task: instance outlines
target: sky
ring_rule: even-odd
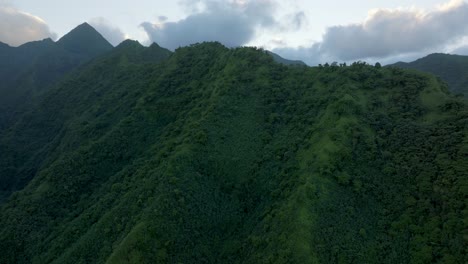
[[[397,61],[410,61],[433,52],[456,53],[468,56],[468,2],[461,0],[420,0],[412,1],[394,0],[328,1],[294,0],[287,1],[273,0],[135,0],[131,1],[115,0],[0,0],[0,41],[13,46],[17,46],[29,41],[44,39],[49,37],[56,40],[83,22],[87,22],[95,28],[113,45],[117,45],[126,38],[135,39],[146,45],[155,42],[162,46],[173,50],[178,47],[205,41],[218,41],[229,47],[246,46],[256,46],[271,50],[286,58],[303,60],[310,65],[327,62],[345,62],[360,61],[389,63]]]

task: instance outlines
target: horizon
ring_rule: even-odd
[[[55,40],[49,37],[39,40],[35,40],[28,42],[22,44],[18,46],[12,46],[7,43],[0,42],[9,46],[10,47],[15,48],[19,47],[35,42],[40,42],[44,41],[49,40],[55,43],[59,42],[62,38],[68,35],[81,26],[86,25],[92,28],[110,44],[114,48],[118,47],[123,43],[129,41],[135,42],[144,47],[149,47],[154,44],[166,49],[168,48],[161,46],[156,42],[152,42],[142,43],[138,40],[129,38],[123,40],[115,46],[107,40],[97,29],[87,22],[85,21],[69,31],[66,34]],[[384,65],[389,65],[397,63],[407,63],[427,57],[432,55],[439,54],[459,56],[468,56],[468,55],[463,55],[459,54],[438,52],[434,52],[421,56],[423,57],[416,58],[412,60],[404,61],[396,61],[389,63],[382,63]],[[244,45],[246,46],[241,47],[253,47],[265,50],[279,56],[283,59],[292,61],[296,61],[305,62],[300,59],[296,59],[294,60],[280,55],[270,50],[261,47]],[[323,61],[322,63],[318,63],[315,65],[311,65],[306,63],[307,65],[312,67],[327,63],[331,64],[332,63],[338,63],[335,61]],[[377,63],[381,63],[380,61],[371,62],[363,61],[369,64]],[[206,42],[217,42],[219,41],[203,41]],[[349,62],[358,62],[359,60],[354,61]],[[193,43],[189,45],[197,44],[198,43]],[[219,43],[223,45],[225,44],[219,42]],[[230,48],[235,48],[233,47],[227,47]]]
[[[335,8],[337,16],[324,18],[306,1],[296,0],[287,7],[274,0],[224,0],[220,1],[204,0],[184,0],[169,4],[161,4],[157,1],[150,7],[157,6],[161,8],[156,12],[144,7],[151,5],[148,1],[141,1],[138,7],[119,2],[108,9],[103,8],[108,0],[96,4],[96,9],[88,12],[83,9],[88,3],[68,3],[68,8],[79,6],[73,14],[68,14],[62,3],[47,9],[49,0],[43,1],[39,4],[20,0],[14,2],[2,0],[0,4],[0,15],[7,22],[0,30],[0,41],[12,46],[18,46],[27,42],[49,38],[55,41],[72,30],[71,23],[80,19],[81,23],[86,22],[94,28],[115,47],[125,39],[134,39],[146,47],[153,42],[172,51],[178,47],[206,41],[217,41],[228,47],[253,46],[269,50],[287,59],[304,61],[309,65],[335,61],[340,62],[366,61],[371,64],[377,62],[388,64],[400,61],[409,62],[433,53],[468,55],[468,4],[462,0],[442,1],[413,1],[412,6],[403,1],[394,1],[390,4],[386,1],[364,1],[360,3],[347,3],[340,6],[349,5],[350,12]],[[130,11],[119,20],[113,17],[114,13],[122,12],[125,8]],[[135,20],[142,20],[132,26],[126,19],[131,16]],[[331,3],[320,4],[319,9],[328,10]],[[153,14],[153,20],[145,18],[149,12]],[[437,37],[431,34],[437,30]],[[141,19],[137,18],[137,14],[141,14]]]

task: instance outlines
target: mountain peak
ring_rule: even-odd
[[[137,47],[140,48],[144,47],[136,40],[127,39],[123,41],[115,48],[133,47]]]
[[[149,46],[152,48],[162,48],[160,45],[155,42],[154,42]]]
[[[107,52],[114,47],[98,32],[92,26],[85,22],[81,24],[60,39],[57,44],[61,46],[65,49],[69,51],[74,53],[83,54],[91,56],[95,56],[101,53]]]
[[[52,39],[48,38],[45,39],[36,41],[34,41],[28,42],[17,47],[22,53],[26,52],[39,53],[43,52],[53,47],[54,43]]]
[[[79,29],[79,28],[91,30],[95,30],[91,25],[86,22],[85,22],[81,24],[76,27],[75,29]]]
[[[172,54],[169,50],[162,48],[157,45],[151,45],[150,47],[146,47],[141,44],[135,40],[127,39],[122,42],[115,48],[113,52],[118,56],[125,56],[127,60],[136,63],[156,63],[164,60]]]

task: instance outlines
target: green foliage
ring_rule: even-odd
[[[414,69],[433,74],[439,77],[448,84],[448,89],[455,94],[461,94],[465,96],[465,99],[468,95],[468,56],[444,54],[439,54],[432,54],[425,57],[409,63],[400,62],[391,66],[394,66],[409,69]]]
[[[161,61],[170,56],[170,52],[154,44],[147,49],[136,42],[134,46],[123,43],[112,52],[101,58],[96,58],[93,63],[82,66],[73,74],[64,78],[55,86],[47,87],[44,95],[29,100],[33,101],[21,110],[27,112],[22,114],[17,122],[8,129],[0,132],[0,174],[2,179],[0,183],[0,200],[11,192],[23,188],[32,179],[44,162],[48,163],[53,161],[57,157],[46,155],[56,148],[60,148],[55,151],[58,155],[67,148],[76,148],[86,141],[90,141],[103,136],[112,125],[127,115],[132,108],[116,106],[115,101],[124,101],[136,104],[141,91],[133,90],[133,86],[144,85],[150,74],[144,65]],[[129,61],[127,57],[138,58],[138,61]],[[128,81],[134,82],[128,86]],[[74,35],[73,31],[68,35]],[[66,132],[64,127],[68,127]]]
[[[0,85],[0,133],[18,119],[25,112],[35,104],[35,98],[39,97],[53,87],[59,80],[82,64],[111,50],[113,46],[108,42],[92,27],[85,23],[73,30],[61,38],[58,42],[54,42],[50,39],[46,39],[41,41],[30,42],[15,48],[7,46],[7,45],[0,47],[0,77],[2,81]]]
[[[393,68],[373,67],[359,61],[349,66],[290,67],[276,63],[270,55],[254,48],[228,49],[218,43],[203,43],[181,48],[172,54],[156,46],[145,48],[137,43],[127,41],[109,53],[80,68],[47,93],[34,109],[24,114],[0,139],[0,182],[5,189],[15,186],[19,190],[8,196],[0,208],[0,263],[467,263],[466,249],[468,168],[467,105],[460,99],[447,94],[443,85],[430,75]]]

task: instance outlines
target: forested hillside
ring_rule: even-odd
[[[218,43],[204,43],[178,49],[172,53],[156,45],[146,48],[133,41],[126,41],[107,54],[94,60],[60,81],[35,107],[22,115],[0,140],[0,182],[5,198],[0,208],[0,263],[393,263],[467,263],[468,199],[468,108],[463,99],[452,96],[435,76],[396,68],[384,68],[355,63],[350,66],[292,67],[275,62],[267,52],[253,48],[227,48]]]
[[[449,90],[455,94],[463,94],[467,99],[468,95],[468,56],[454,55],[437,53],[435,54],[431,54],[425,57],[409,63],[400,62],[393,65],[399,67],[409,69],[415,69],[434,74],[449,84]]]
[[[135,65],[144,64],[146,60],[155,63],[168,57],[171,52],[154,44],[150,48],[145,48],[137,42],[128,40],[122,43],[106,56],[85,67],[63,80],[55,87],[50,87],[48,93],[35,101],[36,105],[18,119],[16,123],[4,131],[0,140],[0,198],[8,196],[12,191],[22,189],[37,173],[45,161],[51,158],[50,154],[55,152],[59,156],[63,154],[61,150],[53,152],[56,147],[68,144],[75,148],[92,139],[92,135],[87,135],[77,139],[75,132],[68,134],[66,124],[70,124],[75,128],[80,130],[85,129],[82,122],[86,123],[97,118],[102,121],[98,127],[105,125],[111,126],[115,120],[110,118],[110,113],[117,114],[121,111],[129,111],[130,106],[125,106],[126,101],[121,101],[122,107],[117,104],[120,100],[119,93],[132,94],[139,91],[131,91],[131,87],[124,85],[118,90],[120,78],[137,78],[139,68],[123,67],[121,65]],[[116,90],[104,90],[104,84],[107,89],[111,88]],[[139,64],[131,62],[137,60]],[[103,117],[103,113],[109,113]]]
[[[0,79],[2,80],[0,84],[0,131],[8,126],[29,107],[35,97],[45,92],[66,74],[87,61],[109,51],[113,48],[94,28],[85,23],[76,28],[56,42],[49,39],[27,43],[18,47],[11,47],[0,42]]]

